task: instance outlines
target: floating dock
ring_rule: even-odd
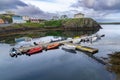
[[[75,46],[77,48],[75,49],[81,51],[91,53],[93,54],[98,52],[98,49],[93,48],[85,46],[81,46],[80,44],[74,44],[69,42],[71,42],[75,39],[71,39],[69,40],[65,40],[56,42],[48,43],[44,43],[32,46],[26,47],[21,47],[18,49],[22,52],[24,52],[30,49],[38,46],[43,46],[41,47],[46,48],[47,46],[47,45],[56,43],[63,44],[61,45],[67,44],[73,46]]]
[[[78,44],[68,43],[64,43],[62,44],[67,44],[73,46],[77,47],[76,48],[76,50],[78,50],[84,52],[92,53],[93,54],[98,52],[98,49],[85,46],[82,46]]]
[[[21,52],[25,52],[32,48],[36,47],[41,46],[45,49],[48,45],[56,43],[58,43],[62,45],[68,45],[75,46],[76,50],[78,50],[84,52],[86,52],[84,53],[93,59],[104,65],[108,64],[102,60],[98,58],[93,55],[94,54],[98,52],[98,49],[85,46],[81,46],[80,44],[76,44],[72,43],[74,39],[70,39],[68,40],[64,40],[50,43],[42,43],[40,44],[27,47],[21,47],[17,49]]]
[[[98,49],[93,48],[85,46],[79,46],[81,45],[77,46],[76,45],[76,49],[84,52],[88,52],[93,54],[98,52]]]

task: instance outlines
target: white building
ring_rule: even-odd
[[[68,16],[67,15],[63,15],[59,18],[64,19],[68,18]]]
[[[27,22],[23,20],[22,16],[14,16],[12,17],[13,23],[25,23]]]
[[[32,23],[39,23],[41,21],[39,19],[35,18],[31,18],[30,21]]]
[[[30,20],[29,16],[24,16],[22,17],[24,21],[29,21]]]
[[[74,15],[74,18],[84,18],[84,14],[80,13],[78,13]]]
[[[58,16],[54,16],[53,15],[52,20],[58,20],[60,18]]]

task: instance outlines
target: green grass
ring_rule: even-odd
[[[14,28],[18,28],[27,27],[31,28],[29,27],[34,28],[32,27],[36,28],[35,27],[39,28],[43,28],[45,26],[44,23],[25,23],[21,24],[14,24],[10,27]]]
[[[61,26],[70,27],[84,27],[84,26],[88,27],[86,26],[90,27],[88,26],[93,27],[92,23],[93,24],[98,24],[90,18],[81,18],[73,19],[75,18],[71,19],[66,19],[56,20],[52,20],[46,21],[39,23],[33,23],[29,22],[22,24],[15,24],[12,26],[16,28],[27,27],[36,27],[40,28],[49,27],[63,27]]]
[[[21,25],[24,25],[22,26],[31,27],[44,27],[45,26],[44,23],[25,23]]]
[[[61,27],[62,25],[62,20],[51,20],[49,21],[45,21],[45,26],[48,27]]]

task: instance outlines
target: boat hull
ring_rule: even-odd
[[[47,50],[55,49],[59,47],[61,45],[59,43],[55,43],[53,44],[49,44],[46,49]]]
[[[35,54],[39,52],[42,52],[43,48],[41,47],[34,47],[36,48],[31,48],[27,53],[27,55],[30,55]]]
[[[63,47],[62,45],[62,50],[72,53],[76,53],[75,48],[76,50],[75,46],[65,45]]]

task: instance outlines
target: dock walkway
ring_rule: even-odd
[[[82,46],[78,44],[68,43],[62,43],[64,44],[71,45],[76,47],[76,51],[77,50],[85,52],[88,52],[93,54],[98,52],[98,49],[85,46]]]
[[[69,42],[71,42],[76,39],[69,39],[67,40],[60,41],[49,43],[41,43],[37,45],[27,47],[23,47],[17,48],[20,50],[18,51],[24,52],[30,49],[35,47],[42,46],[44,48],[48,47],[46,46],[48,45],[56,43],[63,44],[61,45],[67,44],[72,45],[76,47],[76,50],[79,50],[84,52],[88,52],[94,54],[92,53],[97,53],[98,51],[98,49],[93,48],[85,46],[81,46],[80,44],[74,44]]]

